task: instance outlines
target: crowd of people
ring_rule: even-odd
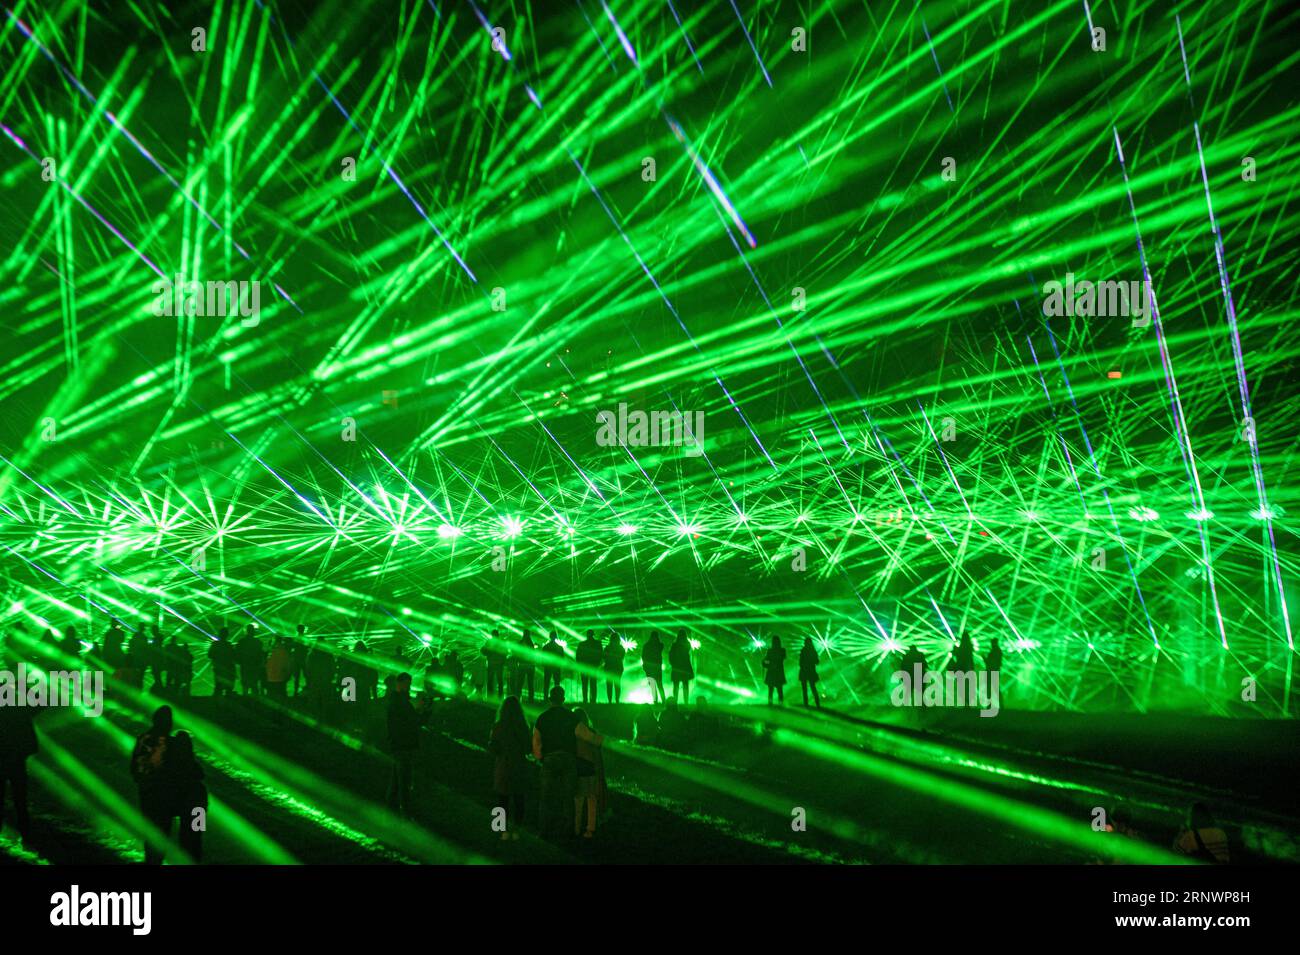
[[[394,812],[412,817],[415,764],[433,705],[471,692],[499,702],[488,742],[496,815],[493,823],[503,841],[518,840],[536,789],[538,830],[545,838],[593,838],[608,803],[604,758],[606,738],[597,732],[589,707],[598,704],[602,682],[607,705],[622,702],[629,653],[637,649],[653,706],[639,707],[632,734],[637,743],[680,749],[695,671],[692,641],[684,629],[667,645],[656,630],[638,647],[611,630],[603,640],[591,629],[570,653],[556,630],[536,645],[526,629],[513,639],[494,629],[481,644],[483,687],[468,683],[462,656],[447,647],[425,666],[422,695],[412,697],[414,663],[400,651],[380,655],[360,639],[342,647],[308,636],[306,624],[298,626],[295,638],[276,636],[265,642],[254,623],[237,640],[222,626],[207,646],[214,697],[261,697],[273,705],[301,697],[308,713],[325,722],[338,700],[373,703],[383,709],[383,745],[391,770],[385,799]],[[155,710],[149,727],[137,737],[130,759],[130,775],[138,790],[140,814],[153,830],[144,847],[146,863],[162,863],[175,825],[180,851],[199,862],[208,801],[204,774],[189,733],[174,731],[173,709],[165,704]],[[174,700],[190,695],[194,680],[194,655],[183,641],[141,628],[130,636],[115,619],[98,645],[83,644],[74,625],[34,643],[34,659],[69,667],[77,656],[108,672],[118,684]],[[38,751],[33,708],[0,707],[0,823],[3,827],[6,789],[13,795],[15,825],[21,837],[29,831],[26,761]],[[1228,838],[1204,806],[1196,804],[1174,843],[1173,851],[1207,862],[1228,862]],[[769,703],[784,703],[787,652],[780,638],[773,637],[761,660]],[[820,656],[811,637],[799,649],[797,674],[805,705],[822,706],[818,689]],[[952,652],[948,668],[971,669],[975,664],[973,644],[965,635]],[[1123,808],[1114,811],[1105,830],[1129,838],[1141,838]],[[927,664],[916,647],[900,652],[898,668]],[[985,655],[985,666],[996,671],[1002,663],[996,638]],[[710,709],[701,697],[692,711],[693,723],[709,722]],[[566,706],[566,682],[578,689],[584,708]],[[523,704],[540,700],[545,705],[530,727]],[[541,670],[540,695],[534,679]]]

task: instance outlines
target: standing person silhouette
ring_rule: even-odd
[[[506,656],[504,646],[501,641],[499,630],[493,630],[490,636],[486,639],[481,648],[486,666],[486,677],[485,696],[505,696],[505,668]]]
[[[511,670],[511,693],[522,700],[524,686],[527,685],[528,699],[531,704],[535,698],[535,667],[533,655],[536,651],[530,636],[529,631],[526,629],[521,632],[520,639],[513,646],[510,654]]]
[[[985,669],[993,673],[999,673],[1001,669],[1002,659],[1002,652],[996,636],[991,641],[989,650],[985,657]]]
[[[218,631],[217,639],[208,645],[208,655],[214,678],[213,696],[226,697],[233,694],[237,664],[237,651],[230,639],[228,628],[223,626]]]
[[[176,694],[182,698],[191,695],[193,676],[193,655],[187,644],[173,634],[170,640],[168,648],[173,660],[173,680]]]
[[[206,826],[206,813],[208,806],[208,793],[203,781],[204,773],[195,755],[192,739],[188,733],[182,731],[175,734],[166,756],[166,779],[173,812],[178,818],[178,840],[181,848],[196,864],[202,859],[202,835]]]
[[[150,728],[137,738],[130,762],[131,775],[137,787],[141,812],[144,818],[162,837],[164,843],[170,839],[172,820],[177,815],[168,773],[168,749],[172,742],[173,714],[171,707],[163,705],[154,712]],[[156,842],[156,833],[148,832],[145,839],[144,860],[146,865],[160,865],[165,855],[164,847]]]
[[[598,689],[603,657],[603,648],[591,629],[586,631],[586,639],[578,646],[575,655],[584,705],[598,703]]]
[[[38,751],[38,741],[33,722],[38,708],[23,706],[0,705],[0,829],[3,829],[7,785],[12,791],[15,825],[21,839],[25,842],[30,835],[30,822],[28,806],[28,778],[26,760]]]
[[[291,652],[284,637],[276,637],[272,649],[267,657],[266,664],[265,680],[268,694],[280,700],[287,699],[287,688],[291,675],[292,665]]]
[[[562,686],[562,676],[563,666],[567,659],[563,648],[559,643],[557,631],[552,631],[549,639],[540,651],[546,656],[546,661],[543,667],[543,696],[548,699],[551,686]]]
[[[690,644],[686,629],[680,629],[669,654],[672,678],[673,698],[682,704],[689,704],[690,686],[694,673]]]
[[[307,628],[305,624],[298,624],[296,630],[296,636],[290,648],[290,667],[294,698],[299,696],[302,684],[305,677],[308,650],[306,642],[306,636]]]
[[[641,650],[641,658],[643,670],[651,685],[652,691],[652,702],[661,704],[664,700],[663,687],[663,646],[657,631],[652,631],[650,636]]]
[[[264,674],[266,655],[263,646],[257,636],[257,624],[248,623],[244,637],[237,644],[240,678],[244,694],[259,695]]]
[[[74,659],[61,661],[60,669],[74,664],[76,658],[80,657],[82,648],[77,635],[77,629],[75,625],[70,625],[64,629],[62,638],[58,644],[65,657]]]
[[[170,672],[171,661],[166,650],[166,641],[160,630],[159,625],[155,623],[151,627],[152,638],[148,646],[149,665],[153,672],[153,689],[166,691],[172,678]]]
[[[316,719],[324,723],[329,713],[335,687],[336,660],[328,645],[318,637],[306,661],[306,690],[311,708]]]
[[[602,745],[603,738],[596,734],[587,713],[582,709],[576,709],[573,714],[576,721],[575,729],[576,741],[574,817],[574,835],[590,839],[594,837],[598,817],[605,804],[605,782]],[[584,735],[584,729],[595,738]]]
[[[763,661],[765,672],[765,680],[768,690],[768,704],[772,704],[774,692],[781,704],[784,700],[785,666],[786,653],[779,636],[774,636],[772,644],[765,655]]]
[[[799,656],[799,679],[801,686],[804,706],[807,706],[810,687],[817,709],[821,706],[817,685],[819,678],[817,670],[819,657],[812,638],[806,637]]]
[[[974,648],[969,633],[963,633],[953,653],[949,669],[964,672],[973,671],[975,663],[974,654]]]
[[[621,686],[625,663],[626,650],[618,633],[612,630],[609,639],[603,653],[603,669],[605,673],[605,680],[607,703],[621,703]]]
[[[387,799],[388,805],[409,819],[411,813],[411,798],[413,782],[414,760],[419,748],[421,720],[410,699],[410,692],[412,680],[410,674],[403,672],[393,678],[390,692],[384,697],[387,704],[387,741],[392,764]]]
[[[541,828],[543,836],[568,834],[575,809],[578,739],[600,746],[604,740],[578,721],[577,717],[564,706],[565,696],[563,686],[553,686],[548,695],[549,706],[538,718],[533,730],[533,754],[542,767],[541,804]]]
[[[509,695],[502,702],[490,736],[489,751],[494,758],[493,783],[500,803],[499,807],[505,815],[505,827],[502,831],[501,840],[517,840],[525,819],[528,782],[528,759],[532,752],[531,734],[518,697]]]

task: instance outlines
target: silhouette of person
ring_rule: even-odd
[[[548,691],[549,706],[538,718],[533,731],[533,754],[541,765],[541,814],[540,827],[543,836],[562,835],[568,832],[576,789],[576,764],[578,738],[600,746],[604,739],[580,724],[576,716],[564,706],[565,694],[562,686],[556,685]]]
[[[985,669],[991,672],[998,672],[1001,670],[1002,656],[1002,651],[996,637],[992,638],[989,650],[985,658]]]
[[[69,666],[76,665],[77,661],[81,654],[81,644],[77,634],[77,629],[75,625],[70,625],[64,629],[62,637],[59,643],[59,648],[64,658],[64,665]]]
[[[206,814],[208,806],[208,796],[202,768],[195,755],[192,738],[182,730],[174,735],[166,756],[166,779],[173,810],[178,819],[178,840],[181,848],[196,863],[202,859],[202,836],[206,826]]]
[[[682,703],[689,704],[690,686],[694,674],[690,643],[685,629],[680,629],[669,653],[673,688],[673,698]]]
[[[501,839],[519,840],[519,831],[525,820],[528,783],[528,758],[532,754],[531,735],[520,701],[517,696],[507,696],[501,703],[489,740],[489,751],[494,759],[493,777],[494,789],[500,801],[499,805],[506,817]]]
[[[657,631],[652,631],[650,636],[641,649],[641,659],[643,671],[651,685],[653,702],[662,703],[664,699],[663,688],[663,646]]]
[[[575,658],[578,670],[583,702],[593,704],[598,702],[598,684],[603,658],[603,649],[593,630],[586,631],[586,639],[581,642],[576,649]]]
[[[440,657],[440,663],[445,690],[450,697],[459,697],[464,677],[464,667],[455,651],[448,648]]]
[[[485,695],[492,696],[505,696],[505,666],[506,656],[504,646],[501,641],[499,630],[493,630],[482,646],[481,651],[484,657],[486,665],[486,678]]]
[[[311,706],[317,719],[323,722],[326,718],[331,695],[334,689],[336,662],[327,645],[318,638],[306,662],[306,688]]]
[[[378,699],[379,674],[375,668],[368,665],[365,661],[371,654],[368,644],[363,641],[359,641],[354,645],[353,652],[354,656],[350,662],[354,668],[354,676],[358,692],[358,699],[364,701],[373,701]]]
[[[915,667],[919,664],[922,679],[928,667],[928,662],[925,656],[917,646],[913,645],[905,651],[902,657],[900,668],[906,672],[910,679],[916,677]]]
[[[638,707],[633,726],[634,741],[640,745],[658,746],[660,737],[660,723],[652,706]]]
[[[421,719],[410,699],[412,679],[409,673],[403,672],[393,678],[390,691],[385,698],[387,706],[387,741],[392,764],[387,800],[389,806],[408,818],[411,814],[411,798],[413,781],[414,761],[419,748]]]
[[[540,652],[546,655],[546,661],[543,667],[543,695],[549,699],[549,691],[552,686],[562,686],[562,672],[563,664],[568,661],[563,649],[559,642],[557,631],[552,631],[549,639]]]
[[[130,762],[131,775],[137,787],[141,812],[144,818],[162,837],[163,844],[170,839],[172,820],[176,814],[167,772],[167,755],[173,727],[172,707],[163,705],[154,712],[150,728],[137,738]],[[163,845],[156,842],[154,833],[146,833],[144,851],[146,865],[160,865],[165,855]]]
[[[265,650],[257,636],[257,624],[249,623],[246,628],[245,636],[240,640],[237,648],[241,683],[244,693],[256,695],[260,692],[266,664]]]
[[[671,696],[666,702],[658,723],[658,745],[662,748],[677,751],[684,751],[687,747],[687,722],[677,699]]]
[[[774,693],[782,704],[784,700],[783,690],[786,680],[784,667],[787,654],[779,636],[773,636],[772,644],[763,658],[763,664],[765,672],[765,682],[768,689],[768,698],[769,706],[773,701]]]
[[[574,835],[590,839],[594,837],[598,816],[605,804],[605,785],[603,759],[601,742],[590,741],[580,733],[584,729],[594,735],[594,728],[587,713],[582,709],[576,709],[573,714],[576,721],[575,728],[576,745],[575,766]],[[596,741],[604,739],[596,735]]]
[[[165,691],[168,687],[170,679],[170,661],[165,648],[165,638],[161,633],[159,625],[155,623],[151,627],[152,638],[147,645],[147,651],[148,665],[152,668],[154,681],[153,688]]]
[[[817,708],[820,708],[820,699],[817,684],[819,680],[817,669],[819,661],[819,657],[812,638],[806,637],[799,656],[799,679],[802,691],[803,703],[807,707],[810,687]]]
[[[193,654],[186,643],[180,641],[174,634],[170,639],[169,650],[173,659],[172,670],[176,694],[183,697],[190,695],[193,681]]]
[[[131,636],[124,654],[124,662],[115,675],[123,684],[137,690],[143,687],[144,672],[148,664],[148,639],[142,627]]]
[[[33,723],[38,708],[24,706],[0,705],[0,829],[3,829],[6,800],[6,788],[11,789],[14,808],[14,822],[20,837],[25,842],[30,835],[30,822],[28,806],[28,778],[26,760],[38,751],[38,742]]]
[[[122,627],[120,621],[114,618],[105,636],[101,653],[106,668],[114,673],[126,664],[126,655],[123,649],[125,638],[125,632]]]
[[[963,633],[952,655],[949,669],[964,673],[974,670],[974,649],[969,633]]]
[[[275,697],[282,700],[287,698],[287,688],[291,673],[291,655],[285,639],[281,637],[276,637],[266,661],[266,683],[268,695]]]
[[[299,695],[305,675],[308,652],[306,641],[307,628],[305,624],[298,624],[296,631],[296,636],[290,648],[290,665],[293,694],[296,699]]]
[[[219,629],[216,640],[208,645],[208,655],[214,678],[214,696],[227,697],[234,693],[235,676],[237,667],[237,652],[229,636],[229,629],[223,626]]]
[[[626,650],[618,633],[611,631],[607,644],[603,652],[603,667],[605,674],[606,699],[608,703],[621,703],[621,686],[625,663]]]
[[[513,646],[510,658],[512,672],[511,694],[522,698],[523,689],[526,683],[529,703],[535,699],[534,685],[535,667],[533,656],[535,649],[528,630],[524,629],[521,634],[519,641]]]

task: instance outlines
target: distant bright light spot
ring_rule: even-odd
[[[755,649],[763,649],[765,645],[761,639],[756,637],[752,639],[752,647]]]
[[[896,641],[891,638],[887,638],[884,642],[883,645],[886,651],[890,653],[898,653],[903,651],[904,647]]]
[[[521,534],[523,526],[523,522],[515,517],[506,517],[502,518],[503,532],[504,539],[512,539],[517,538]]]
[[[1021,638],[1014,641],[1014,646],[1019,650],[1030,650],[1039,648],[1040,644],[1039,641]]]
[[[1025,511],[1022,516],[1028,521],[1035,521],[1039,520],[1039,514],[1034,511]]]
[[[1284,513],[1282,508],[1273,506],[1266,506],[1249,512],[1251,518],[1259,521],[1270,520],[1275,520]]]
[[[620,642],[624,650],[629,651],[633,651],[637,649],[637,644],[635,641],[624,639],[620,639]]]
[[[438,526],[437,533],[440,538],[447,539],[452,539],[457,538],[463,534],[463,529],[445,523]]]
[[[738,516],[738,521],[741,523],[747,523],[749,519],[747,514],[741,513]]]
[[[559,639],[555,642],[562,648],[567,649],[567,641],[563,639]]]
[[[1147,507],[1136,507],[1129,510],[1129,516],[1133,519],[1140,522],[1149,522],[1157,520],[1160,516],[1157,512]]]
[[[630,536],[636,533],[638,528],[635,525],[625,523],[618,526],[616,530],[617,533],[622,536]]]
[[[697,535],[702,529],[699,525],[691,524],[680,524],[676,527],[680,536]]]
[[[1214,515],[1213,512],[1206,508],[1202,508],[1197,510],[1188,512],[1185,516],[1194,521],[1203,522],[1213,519]]]
[[[414,612],[409,608],[403,607],[401,611],[403,615],[407,616],[411,616]]]
[[[808,518],[808,514],[799,514],[796,519],[796,523],[805,522]]]
[[[642,684],[635,687],[627,692],[623,692],[620,699],[625,702],[637,704],[652,704],[655,702],[651,691],[649,687]]]
[[[696,650],[700,649],[701,645],[700,641],[691,637],[688,641],[691,648]]]

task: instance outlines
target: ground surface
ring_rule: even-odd
[[[700,713],[662,747],[633,741],[633,720],[643,707],[590,706],[595,725],[610,736],[606,758],[610,809],[595,840],[552,845],[528,833],[520,843],[503,843],[491,827],[491,761],[484,747],[492,721],[491,706],[468,700],[435,703],[417,770],[414,820],[401,820],[382,807],[389,769],[377,742],[383,704],[341,706],[322,727],[293,701],[280,712],[261,699],[195,697],[178,706],[177,727],[195,735],[213,800],[205,844],[205,862],[391,863],[395,862],[808,863],[1080,863],[1096,860],[1104,839],[1090,827],[1095,808],[1125,802],[1152,847],[1168,847],[1185,806],[1196,798],[1210,802],[1230,833],[1237,862],[1293,862],[1300,858],[1300,824],[1286,769],[1298,745],[1295,723],[1158,716],[1091,717],[1004,712],[996,719],[899,711],[851,714],[756,706]],[[122,863],[140,860],[126,752],[143,721],[137,713],[109,712],[96,721],[61,712],[42,715],[42,753],[31,762],[34,833],[24,851],[5,829],[0,858],[11,862]]]

